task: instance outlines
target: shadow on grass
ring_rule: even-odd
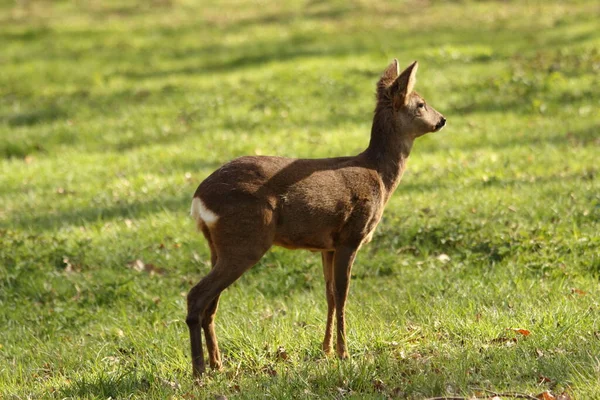
[[[74,398],[88,398],[92,397],[103,398],[111,398],[116,399],[128,397],[133,393],[140,393],[149,392],[151,387],[151,380],[147,377],[136,374],[133,370],[119,375],[111,376],[103,375],[99,377],[90,379],[83,378],[78,380],[75,380],[67,386],[60,389],[61,397]]]
[[[193,44],[171,45],[177,39],[197,34],[200,29],[195,23],[176,27],[155,27],[152,32],[168,43],[158,42],[152,46],[138,46],[125,52],[109,48],[100,54],[102,66],[123,65],[111,74],[111,79],[119,75],[135,87],[145,80],[156,82],[176,75],[197,76],[231,72],[247,68],[255,68],[270,63],[280,63],[311,58],[356,57],[366,53],[379,55],[382,47],[391,46],[391,37],[398,35],[402,37],[402,53],[423,55],[423,51],[431,51],[440,45],[424,43],[419,36],[407,34],[403,27],[394,27],[392,33],[371,35],[341,34],[337,32],[293,32],[287,36],[231,44],[227,43],[200,45]],[[59,106],[56,100],[42,106],[34,105],[17,114],[4,114],[0,119],[15,127],[29,127],[76,117],[79,109],[93,109],[98,116],[116,114],[122,106],[182,97],[180,93],[166,83],[162,89],[152,91],[134,88],[103,95],[88,96],[85,90],[63,95]],[[530,46],[522,33],[531,31],[527,25],[521,29],[494,31],[489,35],[481,35],[480,27],[462,27],[451,29],[440,25],[428,34],[446,45],[484,45],[494,47],[493,55],[467,60],[459,59],[446,59],[442,55],[431,58],[431,62],[468,64],[473,67],[513,55],[493,46],[498,42],[517,43],[520,47]],[[288,11],[257,16],[232,23],[228,21],[224,28],[214,28],[226,34],[267,23],[290,23],[298,18],[321,20],[342,20],[350,14],[361,12],[360,8],[336,4],[324,6],[309,6],[300,14]],[[527,113],[536,94],[532,93],[522,97],[510,95],[488,98],[469,104],[459,104],[449,110],[459,114],[478,112],[506,112]],[[26,146],[16,143],[0,145],[0,153],[7,157],[21,157],[31,152],[50,151],[59,146],[82,145],[82,139],[71,133],[62,140],[48,136]],[[53,38],[59,41],[81,36],[93,41],[102,41],[102,31],[62,31],[35,28],[29,32],[4,33],[9,36],[13,35],[20,40],[31,41]],[[98,56],[97,47],[74,50],[55,46],[31,56],[39,62],[60,58],[76,56],[82,60]],[[107,145],[121,151],[141,146],[149,141],[167,143],[183,139],[184,133],[140,139],[125,138],[109,145],[103,142],[101,135],[95,141],[99,145]],[[578,36],[560,35],[553,31],[540,35],[547,41],[545,49],[549,51],[594,35],[586,32]],[[352,121],[352,116],[328,115],[325,119],[308,121],[306,126],[326,129],[338,125],[340,119]],[[380,71],[366,72],[361,79],[375,80]],[[460,88],[466,93],[487,91],[486,87]],[[558,95],[543,100],[552,105],[561,103]],[[150,60],[169,60],[168,67]],[[583,93],[576,101],[584,101],[591,93]],[[238,129],[249,121],[244,121],[231,128]],[[173,120],[176,124],[180,116],[174,113]],[[141,35],[148,32],[143,29],[134,33]],[[567,24],[557,30],[569,29],[571,25]],[[69,104],[69,111],[65,111],[64,104]],[[377,10],[368,10],[376,15]],[[37,140],[32,136],[29,142]]]
[[[6,121],[10,127],[29,126],[33,126],[39,124],[51,122],[58,119],[66,117],[67,113],[63,110],[57,107],[51,105],[51,106],[8,116],[0,116],[0,123]]]
[[[178,196],[161,197],[146,201],[139,201],[131,203],[124,203],[107,206],[103,206],[80,208],[74,208],[56,213],[51,213],[40,215],[23,214],[14,216],[8,220],[6,225],[10,228],[18,227],[22,229],[41,230],[54,230],[60,227],[69,226],[78,226],[99,221],[107,222],[117,219],[135,219],[161,212],[167,212],[184,214],[188,212],[193,192]]]

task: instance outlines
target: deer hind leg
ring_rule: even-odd
[[[194,376],[199,377],[205,370],[205,363],[201,340],[201,329],[205,330],[210,365],[216,368],[220,366],[220,357],[214,327],[214,319],[220,294],[246,271],[258,262],[271,245],[273,236],[269,226],[258,224],[242,224],[233,220],[231,224],[221,220],[218,229],[213,228],[206,236],[209,241],[212,257],[215,263],[211,271],[196,285],[191,289],[187,297],[188,311],[186,322],[189,328],[192,357],[192,364]],[[259,221],[265,221],[261,212]]]
[[[348,353],[346,347],[345,305],[348,293],[352,266],[356,255],[357,249],[350,247],[343,247],[336,249],[333,262],[334,276],[334,286],[335,290],[334,294],[337,329],[337,341],[336,350],[338,357],[343,359],[348,358]]]
[[[214,326],[214,320],[218,306],[219,299],[220,295],[217,295],[209,305],[205,311],[202,320],[202,326],[204,331],[210,367],[216,370],[220,370],[222,366],[219,348]]]
[[[214,327],[214,319],[216,314],[220,295],[217,295],[204,312],[202,320],[202,327],[204,332],[210,367],[213,369],[217,370],[221,369],[221,361],[219,349]],[[211,264],[214,269],[217,261],[217,254],[211,239],[210,236],[205,233],[211,250]]]
[[[334,256],[334,251],[324,251],[322,254],[323,271],[325,280],[325,284],[327,305],[327,317],[325,333],[322,348],[325,354],[331,354],[333,345],[333,337],[332,333],[333,327],[333,319],[335,311],[334,286],[333,260]]]
[[[205,370],[205,363],[201,340],[201,327],[208,328],[207,343],[207,348],[209,352],[215,359],[210,361],[216,366],[216,356],[218,353],[216,337],[214,330],[214,315],[220,293],[229,286],[257,262],[260,257],[246,260],[230,260],[223,257],[219,257],[215,266],[200,282],[191,289],[188,295],[188,314],[186,320],[190,333],[193,372],[196,377],[200,376]]]

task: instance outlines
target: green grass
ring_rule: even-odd
[[[536,394],[546,390],[569,393],[576,399],[600,398],[600,166],[600,37],[597,1],[469,2],[298,1],[292,2],[230,0],[208,6],[185,0],[157,0],[150,2],[1,2],[0,10],[0,397],[8,399],[47,398],[265,398],[422,398],[447,395],[473,396],[480,388]],[[208,249],[187,215],[192,194],[199,182],[221,163],[243,154],[274,154],[295,157],[325,157],[360,153],[368,143],[376,79],[394,56],[404,65],[420,60],[417,90],[449,119],[447,129],[417,141],[404,179],[389,204],[372,243],[362,249],[354,266],[348,309],[350,360],[342,362],[320,354],[326,308],[319,255],[275,249],[224,294],[216,320],[225,371],[207,374],[199,388],[191,380],[184,294],[208,271]],[[138,259],[155,267],[140,273],[128,264]],[[525,328],[532,333],[525,337],[507,328]],[[277,356],[281,345],[288,357]]]

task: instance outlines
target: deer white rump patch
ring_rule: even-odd
[[[196,221],[201,220],[209,227],[215,224],[218,220],[219,216],[212,211],[207,208],[200,198],[194,197],[192,201],[191,210],[191,215]]]

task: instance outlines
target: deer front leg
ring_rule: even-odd
[[[334,256],[334,251],[324,251],[322,254],[323,271],[325,280],[325,284],[327,305],[327,319],[325,333],[322,348],[325,354],[331,354],[333,342],[332,332],[333,326],[333,318],[335,311],[334,286],[333,260]]]
[[[336,248],[333,261],[334,267],[334,294],[337,328],[337,342],[336,351],[339,358],[343,359],[348,358],[348,353],[346,349],[345,310],[345,305],[348,293],[352,266],[358,249],[350,247]]]

